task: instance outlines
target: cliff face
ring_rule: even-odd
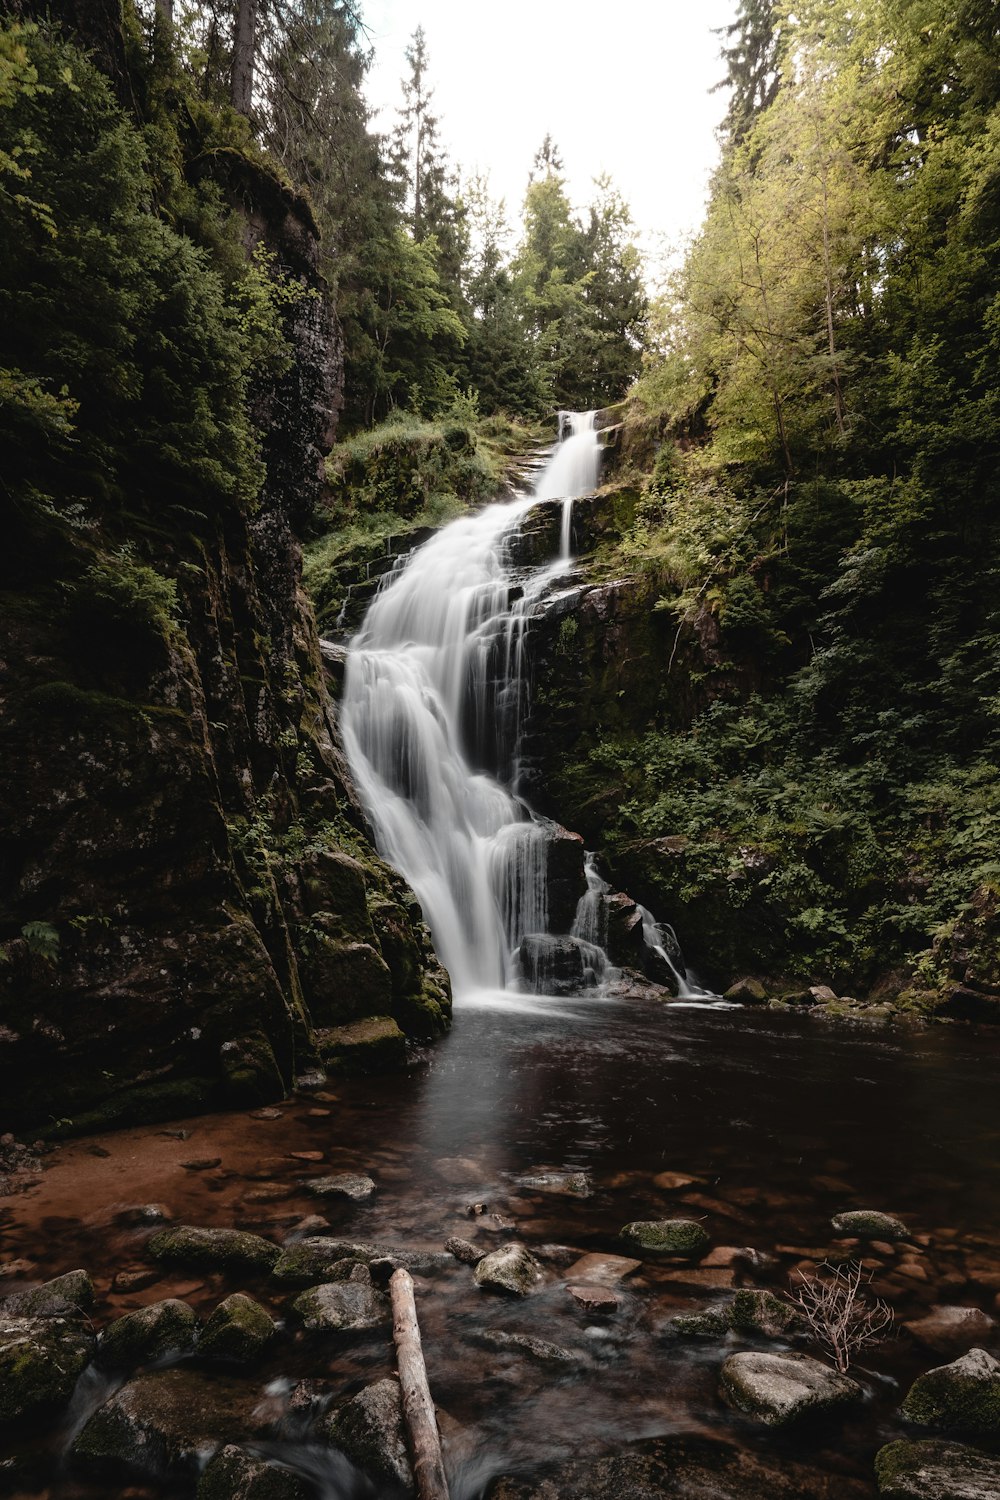
[[[365,1016],[391,1017],[409,1036],[432,1037],[448,1025],[449,990],[411,891],[376,856],[346,773],[310,608],[300,588],[299,528],[316,500],[342,394],[340,326],[316,270],[316,235],[307,206],[250,161],[234,158],[217,182],[238,218],[245,250],[264,245],[275,269],[300,292],[283,309],[284,335],[293,356],[283,372],[257,379],[249,397],[266,473],[256,502],[207,513],[174,506],[170,516],[94,498],[85,528],[68,512],[13,506],[0,585],[0,1085],[4,1127],[39,1126],[56,1132],[276,1097],[302,1072],[364,1052],[338,1029]],[[403,1041],[388,1019],[373,1034],[388,1040]],[[161,607],[160,588],[175,592],[170,608]]]

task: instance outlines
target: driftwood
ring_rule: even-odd
[[[393,1334],[396,1350],[404,1416],[411,1447],[418,1500],[449,1500],[448,1484],[445,1475],[438,1429],[433,1402],[430,1393],[417,1318],[412,1277],[401,1267],[391,1277],[390,1288],[393,1316]]]

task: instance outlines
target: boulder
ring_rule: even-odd
[[[445,1250],[454,1258],[461,1263],[472,1266],[476,1265],[483,1257],[486,1252],[461,1237],[452,1236],[445,1243]]]
[[[863,1390],[857,1383],[807,1355],[792,1353],[775,1354],[747,1351],[730,1356],[723,1366],[720,1379],[720,1394],[730,1406],[770,1426],[784,1426],[807,1415],[831,1411],[863,1400]]]
[[[251,1233],[229,1229],[176,1226],[157,1231],[148,1241],[147,1252],[155,1261],[194,1267],[199,1269],[247,1272],[254,1271],[271,1271],[281,1254],[278,1245]]]
[[[887,1500],[995,1500],[1000,1493],[1000,1457],[981,1453],[963,1445],[934,1440],[918,1441],[898,1440],[882,1448],[875,1457],[875,1472],[880,1496]]]
[[[189,1352],[195,1345],[199,1321],[193,1309],[184,1300],[166,1299],[148,1305],[126,1314],[109,1325],[102,1333],[99,1350],[101,1363],[116,1367],[128,1367],[151,1362],[168,1354]]]
[[[369,1285],[353,1281],[340,1281],[316,1286],[299,1296],[292,1305],[292,1309],[307,1329],[352,1332],[375,1328],[385,1323],[389,1317],[389,1305],[385,1296]]]
[[[840,1235],[871,1240],[895,1241],[909,1239],[909,1230],[898,1218],[881,1212],[869,1210],[857,1210],[837,1214],[831,1221],[834,1231]]]
[[[256,1388],[216,1374],[209,1376],[185,1367],[150,1373],[127,1383],[99,1407],[80,1432],[71,1451],[74,1468],[90,1479],[149,1477],[172,1479],[194,1478],[208,1454],[225,1442],[248,1438],[255,1430],[253,1412],[260,1398]]]
[[[319,1426],[320,1435],[347,1455],[349,1459],[372,1478],[412,1491],[414,1479],[405,1437],[401,1391],[397,1380],[386,1378],[366,1387],[344,1405],[328,1415]]]
[[[207,1321],[198,1344],[199,1355],[207,1359],[238,1363],[248,1363],[260,1357],[278,1332],[275,1323],[263,1307],[248,1295],[237,1292],[224,1299],[215,1309]]]
[[[321,1197],[345,1197],[355,1201],[365,1201],[375,1193],[376,1185],[372,1179],[364,1175],[344,1173],[308,1180],[305,1185],[312,1194]]]
[[[537,1261],[523,1245],[511,1242],[484,1256],[476,1266],[474,1274],[477,1285],[486,1289],[521,1296],[527,1295],[542,1279],[541,1269]]]
[[[310,1500],[315,1491],[295,1474],[233,1444],[226,1444],[208,1464],[198,1482],[195,1500]]]
[[[620,1237],[632,1247],[649,1255],[673,1256],[693,1260],[699,1258],[709,1246],[709,1236],[699,1222],[687,1219],[670,1219],[657,1221],[635,1221],[625,1225],[620,1232]]]
[[[977,1307],[941,1305],[934,1305],[920,1318],[906,1322],[903,1326],[910,1335],[937,1352],[946,1354],[969,1348],[990,1339],[996,1327],[995,1320]]]
[[[0,1425],[31,1418],[64,1405],[71,1397],[78,1377],[93,1357],[96,1340],[80,1317],[55,1314],[30,1318],[9,1316],[4,1312],[0,1316]]]
[[[515,955],[514,970],[521,987],[531,993],[555,996],[572,995],[598,984],[605,961],[602,951],[581,939],[547,934],[530,934],[523,939]]]
[[[762,982],[756,978],[748,976],[736,980],[725,992],[723,998],[728,1002],[746,1005],[759,1005],[766,1004],[768,997],[768,991]]]
[[[925,1372],[915,1380],[901,1408],[903,1418],[919,1425],[955,1431],[1000,1433],[1000,1365],[986,1350],[975,1348],[952,1363]]]
[[[323,1063],[330,1072],[345,1075],[360,1075],[403,1067],[406,1061],[406,1038],[393,1016],[380,1015],[351,1022],[345,1025],[316,1030],[315,1039]]]
[[[285,1245],[271,1275],[275,1280],[292,1285],[306,1286],[321,1282],[348,1279],[354,1263],[360,1261],[367,1265],[389,1266],[393,1270],[401,1267],[415,1274],[431,1274],[452,1265],[452,1256],[441,1252],[410,1250],[367,1242],[359,1242],[324,1236],[308,1236]]]
[[[14,1317],[41,1317],[72,1313],[77,1310],[89,1311],[94,1306],[95,1290],[89,1274],[81,1269],[66,1273],[36,1287],[9,1295],[0,1302],[0,1315]]]
[[[666,1326],[667,1330],[681,1337],[716,1339],[725,1337],[731,1329],[731,1305],[727,1304],[717,1308],[710,1308],[696,1313],[676,1315],[670,1318]]]
[[[801,1326],[801,1319],[789,1302],[767,1290],[745,1288],[736,1292],[730,1308],[730,1321],[732,1328],[738,1331],[757,1333],[769,1338],[782,1338]]]

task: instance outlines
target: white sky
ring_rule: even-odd
[[[391,130],[405,66],[404,50],[417,24],[423,24],[443,142],[465,176],[488,169],[493,197],[506,197],[509,216],[517,220],[532,160],[547,131],[560,148],[570,198],[578,207],[589,201],[592,177],[606,170],[629,203],[645,248],[653,253],[664,240],[675,247],[701,223],[709,175],[718,155],[714,131],[725,110],[725,92],[708,93],[722,75],[721,40],[712,30],[732,21],[737,0],[507,0],[363,0],[362,12],[376,54],[366,90],[379,129]]]

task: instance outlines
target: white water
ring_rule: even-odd
[[[534,495],[491,507],[449,524],[384,581],[347,656],[342,718],[346,750],[382,855],[406,876],[422,904],[440,958],[449,971],[456,995],[506,988],[516,980],[515,953],[524,937],[548,932],[547,885],[550,827],[531,813],[514,793],[518,741],[525,702],[524,639],[529,617],[569,559],[572,500],[597,486],[600,455],[593,414],[562,413],[561,440],[538,480]],[[506,543],[523,517],[541,499],[563,499],[560,558],[515,579]],[[586,886],[572,931],[589,983],[599,983],[606,973],[603,898],[608,889],[588,856]]]

